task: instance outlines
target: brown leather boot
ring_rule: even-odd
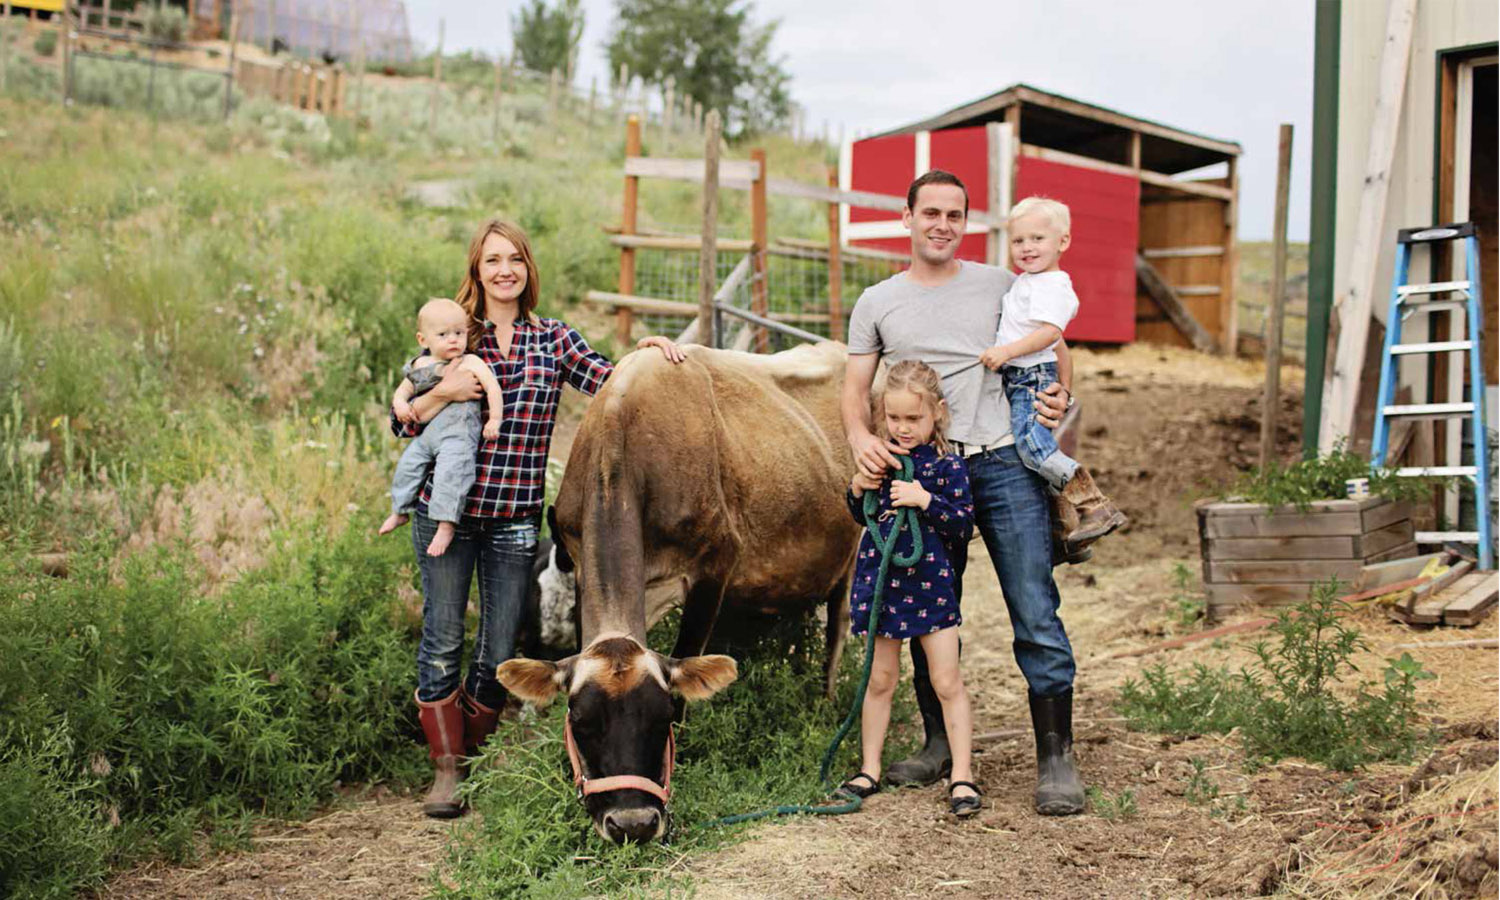
[[[466,756],[475,756],[489,736],[496,730],[500,710],[487,707],[463,690],[461,701],[464,723],[464,750]]]
[[[1088,471],[1080,466],[1069,481],[1060,497],[1073,506],[1078,519],[1078,525],[1066,534],[1065,541],[1079,550],[1127,523],[1128,519],[1097,487]]]
[[[1078,518],[1074,507],[1059,495],[1052,495],[1053,512],[1050,518],[1051,528],[1052,562],[1053,567],[1064,564],[1075,565],[1085,562],[1092,558],[1093,552],[1090,547],[1071,544],[1066,539],[1066,535],[1078,527]]]
[[[434,783],[423,801],[422,811],[432,818],[455,818],[462,812],[456,796],[461,777],[460,768],[464,737],[464,715],[460,705],[460,690],[455,690],[448,698],[431,702],[416,701],[419,708],[419,719],[428,742],[435,771]]]

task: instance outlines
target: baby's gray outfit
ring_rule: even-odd
[[[476,478],[476,457],[483,426],[483,403],[476,401],[449,402],[406,447],[397,464],[391,488],[393,514],[409,514],[414,508],[431,466],[432,472],[432,490],[428,514],[434,521],[458,523],[468,493]],[[414,367],[415,359],[404,366],[403,375],[414,387],[413,399],[430,390],[441,380],[446,363],[439,363],[426,367]]]

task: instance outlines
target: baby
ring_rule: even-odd
[[[1025,466],[1043,477],[1071,514],[1064,516],[1065,539],[1076,551],[1125,524],[1127,519],[1095,485],[1087,470],[1061,452],[1051,430],[1037,422],[1032,412],[1036,395],[1058,379],[1056,345],[1080,306],[1068,274],[1060,269],[1061,255],[1071,244],[1069,208],[1059,201],[1033,196],[1020,201],[1011,211],[1007,225],[1012,263],[1021,271],[1004,300],[995,345],[983,353],[980,359],[989,370],[1002,372],[1017,450]]]
[[[432,468],[432,490],[427,513],[439,526],[425,553],[430,556],[442,556],[452,540],[466,497],[476,478],[476,457],[481,433],[486,440],[498,439],[504,410],[501,388],[490,367],[477,356],[467,353],[468,315],[458,303],[447,299],[433,299],[418,312],[417,342],[428,352],[410,361],[403,370],[403,380],[393,396],[392,409],[398,419],[409,423],[418,419],[410,401],[438,384],[449,364],[474,372],[483,387],[490,415],[481,425],[482,407],[478,400],[447,404],[439,410],[419,435],[410,442],[398,462],[391,487],[392,513],[378,529],[383,535],[406,523]]]

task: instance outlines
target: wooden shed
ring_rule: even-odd
[[[913,177],[935,167],[951,171],[967,183],[972,209],[1003,214],[1019,198],[1040,193],[1067,202],[1073,211],[1073,245],[1063,259],[1083,302],[1066,336],[1075,341],[1121,343],[1137,340],[1223,349],[1235,348],[1234,283],[1239,143],[1191,132],[1019,84],[930,118],[844,145],[840,168],[841,188],[902,196]],[[910,239],[892,212],[844,206],[842,235],[848,244],[908,252]],[[972,220],[959,252],[963,258],[1005,265],[1004,235]]]

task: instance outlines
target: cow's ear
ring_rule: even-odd
[[[668,680],[671,688],[690,702],[709,698],[736,680],[738,674],[735,659],[725,655],[706,655],[681,659],[666,658]]]
[[[555,663],[550,661],[526,659],[511,659],[499,665],[496,672],[496,677],[506,689],[516,696],[539,706],[544,706],[552,700],[560,689],[564,688],[570,679],[576,656]]]

